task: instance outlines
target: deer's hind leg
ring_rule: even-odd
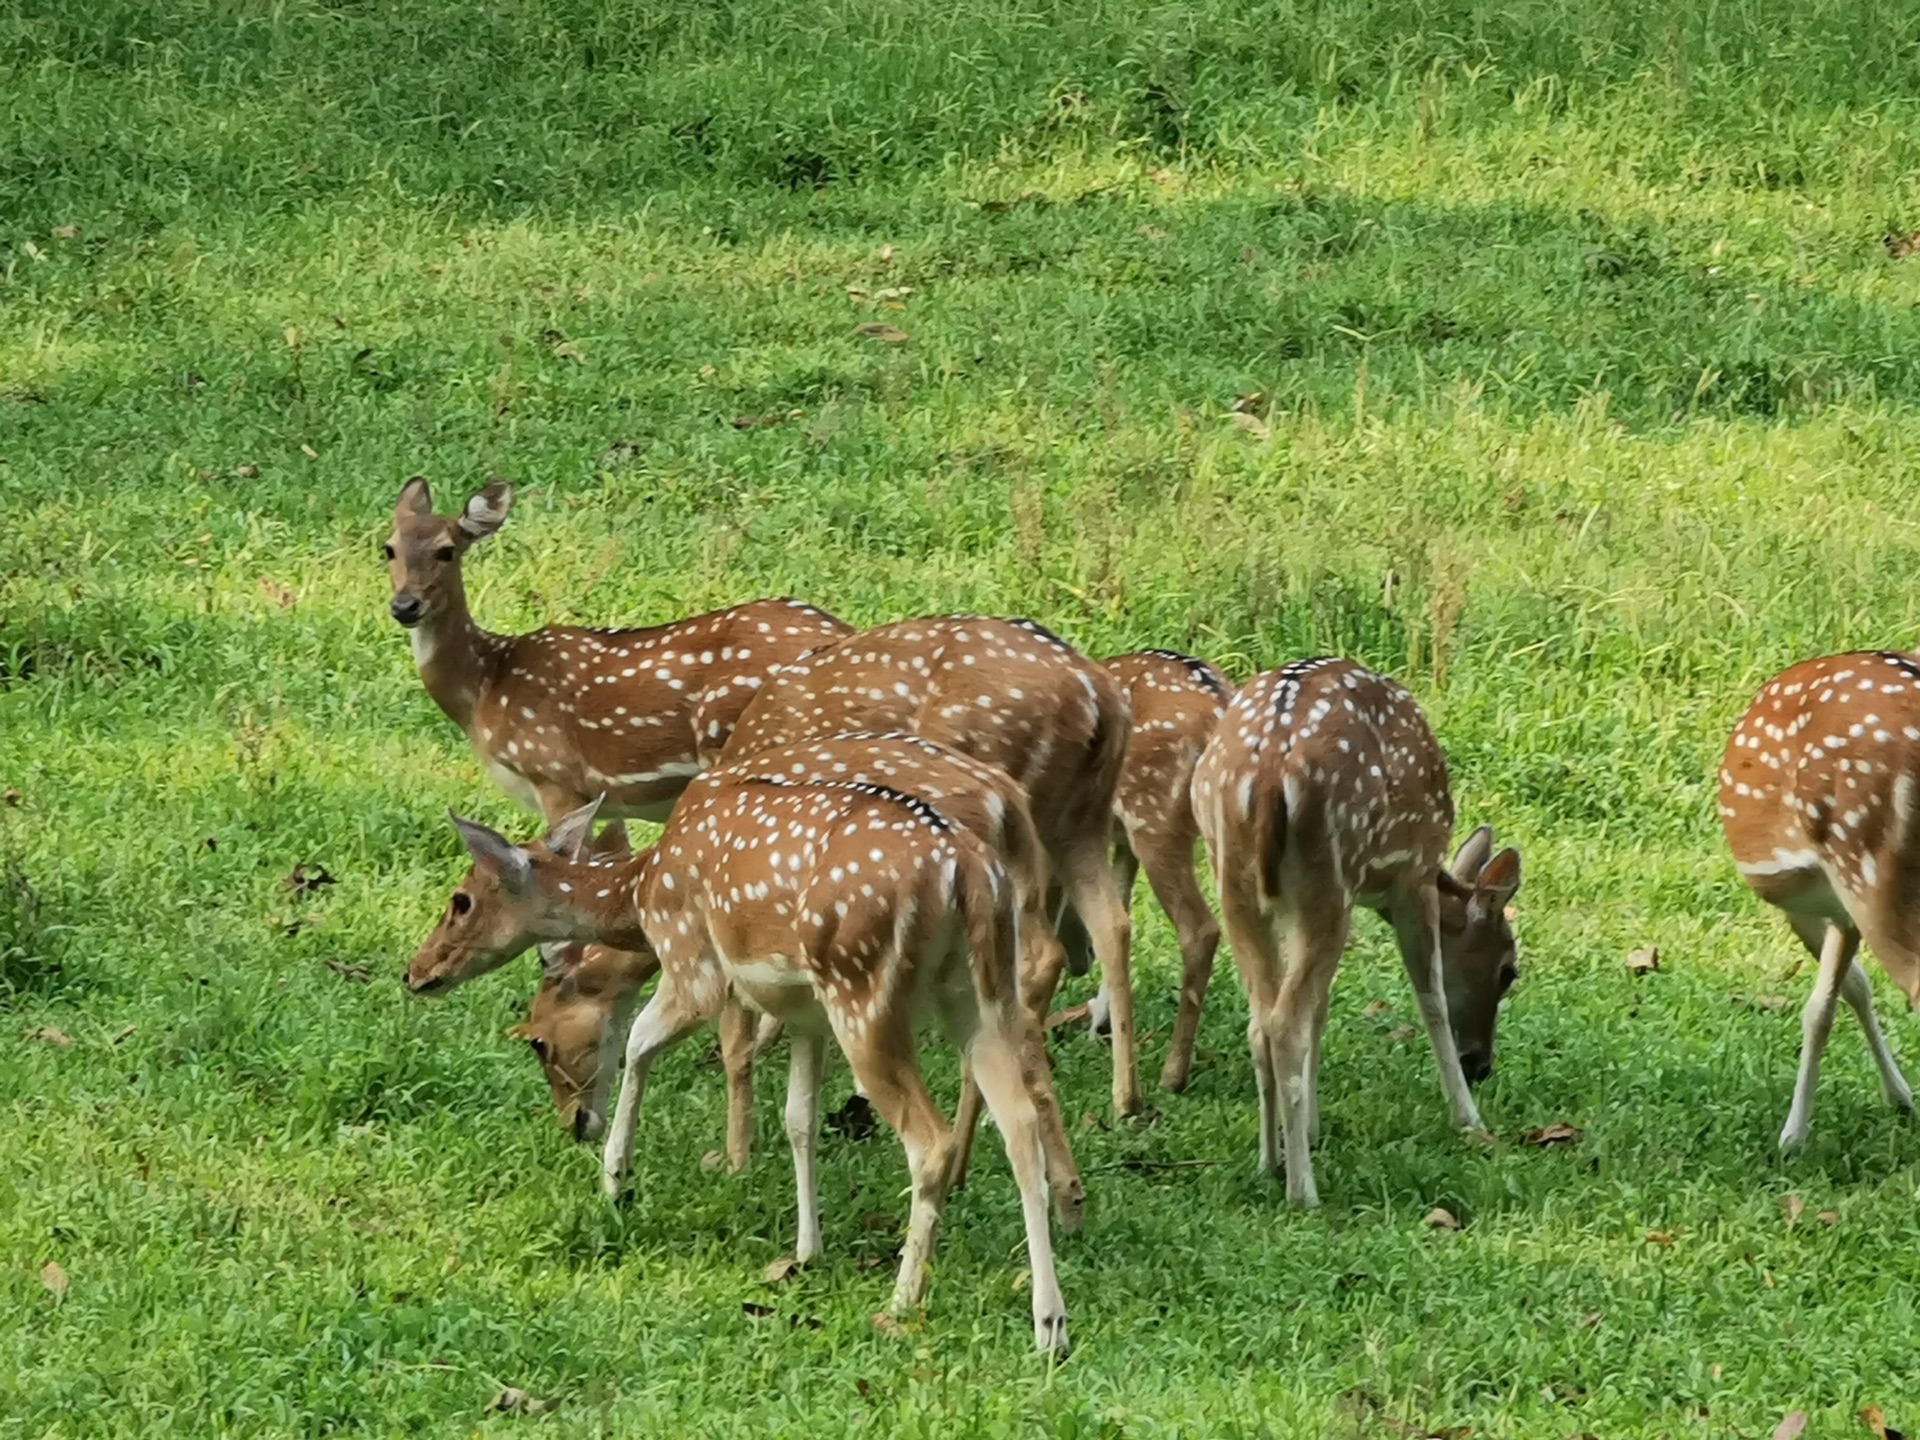
[[[911,1187],[909,1223],[890,1309],[895,1314],[912,1309],[923,1301],[939,1219],[951,1184],[957,1149],[953,1132],[927,1090],[920,1070],[910,1017],[904,1014],[877,1014],[864,1027],[845,1023],[839,1013],[833,1013],[834,1028],[853,1071],[874,1108],[900,1137],[907,1156]]]

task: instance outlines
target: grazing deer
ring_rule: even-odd
[[[752,780],[786,783],[879,784],[927,803],[986,843],[1009,871],[1021,920],[1021,980],[1037,1040],[1045,1001],[1056,986],[1065,958],[1046,915],[1047,865],[1023,794],[1005,772],[915,734],[853,735],[766,750],[707,772],[694,780],[681,804],[691,804],[718,788]],[[581,1140],[602,1135],[605,1104],[639,988],[659,967],[651,953],[631,956],[596,946],[546,946],[547,965],[527,1023],[515,1029],[539,1057],[563,1120]],[[730,1013],[722,1016],[722,1055],[729,1079],[728,1160],[733,1170],[745,1165],[751,1130],[751,1063],[777,1030],[764,1022],[757,1037],[748,1037],[744,1022]],[[1080,1229],[1085,1193],[1051,1090],[1037,1097],[1052,1189],[1060,1221],[1067,1229]],[[957,1126],[962,1151],[954,1179],[963,1177],[982,1097],[970,1080],[963,1092]]]
[[[741,711],[776,666],[851,632],[843,622],[795,599],[762,600],[638,630],[549,627],[518,636],[491,635],[473,620],[463,587],[462,562],[470,546],[500,530],[509,516],[514,489],[496,481],[470,497],[456,516],[436,515],[428,482],[415,476],[400,491],[385,552],[392,584],[391,615],[408,630],[422,682],[442,711],[462,729],[487,772],[510,796],[540,813],[549,824],[602,793],[608,816],[661,820],[701,765],[700,747],[722,745]]]
[[[1101,661],[1129,700],[1131,726],[1115,802],[1113,844],[1122,896],[1129,902],[1143,867],[1153,893],[1175,928],[1184,964],[1175,1028],[1159,1084],[1167,1090],[1182,1092],[1189,1082],[1202,1005],[1212,973],[1221,931],[1195,875],[1194,848],[1199,835],[1190,796],[1193,771],[1232,695],[1232,687],[1210,663],[1169,650],[1145,650]],[[1105,989],[1092,1002],[1096,1030],[1106,1029]]]
[[[1491,1073],[1498,1005],[1517,976],[1514,939],[1505,910],[1520,883],[1520,856],[1513,848],[1492,855],[1492,831],[1484,826],[1465,842],[1449,870],[1445,856],[1455,817],[1444,757],[1412,696],[1395,682],[1345,660],[1313,658],[1261,674],[1239,689],[1193,776],[1194,807],[1216,870],[1228,938],[1250,1002],[1249,1038],[1260,1103],[1260,1165],[1273,1172],[1283,1155],[1288,1199],[1303,1208],[1318,1204],[1309,1151],[1318,1133],[1317,1078],[1329,993],[1357,903],[1375,909],[1391,922],[1437,1062],[1455,1125],[1476,1131],[1482,1125],[1468,1085]]]
[[[595,804],[564,817],[541,842],[523,849],[483,826],[455,819],[476,862],[409,971],[409,985],[424,985],[443,972],[487,969],[542,940],[593,940],[631,951],[651,946],[661,963],[660,982],[627,1036],[625,1077],[605,1150],[605,1181],[610,1195],[622,1188],[647,1075],[656,1056],[720,1013],[731,992],[784,1023],[792,1040],[786,1124],[795,1159],[799,1217],[796,1258],[810,1260],[821,1244],[814,1154],[825,1043],[836,1039],[873,1104],[904,1142],[912,1179],[910,1222],[892,1302],[895,1313],[919,1305],[956,1153],[955,1138],[921,1079],[915,1036],[918,1021],[935,1018],[960,1047],[1002,1134],[1021,1195],[1031,1275],[1033,1324],[1038,1349],[1063,1355],[1068,1348],[1066,1314],[1052,1260],[1039,1101],[1051,1085],[1016,977],[1020,921],[1015,878],[982,840],[923,801],[880,784],[810,784],[754,779],[705,785],[676,808],[659,843],[640,857],[613,866],[585,855]]]
[[[1109,857],[1113,804],[1130,728],[1126,700],[1109,674],[1033,621],[967,617],[932,617],[887,624],[852,636],[783,666],[744,710],[722,755],[730,763],[774,746],[858,731],[911,731],[1003,769],[1023,791],[1066,902],[1097,956],[1111,1004],[1114,1057],[1113,1104],[1121,1116],[1140,1111],[1133,1001],[1128,966],[1131,924]]]
[[[1863,938],[1912,1005],[1920,996],[1920,661],[1905,654],[1866,651],[1806,661],[1787,669],[1764,687],[1732,732],[1720,769],[1719,815],[1740,874],[1757,895],[1783,911],[1795,933],[1818,960],[1818,973],[1802,1017],[1803,1042],[1791,1107],[1778,1141],[1783,1150],[1797,1149],[1806,1142],[1818,1072],[1840,998],[1846,1000],[1861,1022],[1889,1104],[1911,1112],[1914,1098],[1877,1021],[1869,978],[1856,959]]]

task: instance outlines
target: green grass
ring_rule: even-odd
[[[1920,26],[1910,5],[1858,0],[1167,4],[633,3],[24,0],[0,16],[0,787],[0,1093],[0,1436],[181,1433],[1352,1435],[1458,1425],[1492,1436],[1761,1436],[1799,1407],[1817,1436],[1856,1434],[1863,1403],[1914,1429],[1919,1135],[1884,1111],[1856,1027],[1841,1019],[1806,1155],[1777,1160],[1805,985],[1787,932],[1737,885],[1714,825],[1710,778],[1725,731],[1762,678],[1800,655],[1920,635],[1920,258],[1893,260],[1881,236],[1920,227]],[[755,1168],[735,1181],[698,1168],[721,1134],[722,1086],[696,1044],[664,1064],[642,1123],[638,1196],[619,1212],[597,1199],[595,1154],[560,1135],[531,1060],[502,1036],[532,985],[531,962],[432,1006],[404,999],[397,974],[461,868],[447,803],[524,831],[417,685],[376,556],[393,492],[415,471],[449,493],[505,473],[522,504],[468,571],[477,609],[493,627],[659,620],[754,594],[796,592],[857,622],[952,608],[1037,615],[1092,652],[1184,645],[1242,674],[1310,652],[1350,653],[1412,683],[1451,754],[1462,813],[1524,846],[1523,967],[1482,1109],[1504,1143],[1484,1154],[1454,1138],[1383,927],[1364,920],[1333,1003],[1319,1215],[1293,1216],[1253,1170],[1255,1115],[1237,983],[1222,966],[1194,1087],[1147,1130],[1079,1129],[1091,1225],[1061,1252],[1078,1353],[1051,1375],[1030,1354],[1013,1186],[992,1150],[950,1213],[928,1312],[904,1338],[875,1333],[905,1174],[890,1141],[825,1146],[826,1263],[781,1289],[759,1277],[791,1244],[790,1186],[769,1066]],[[1151,1074],[1172,1021],[1175,945],[1142,901],[1138,953]],[[1069,1114],[1103,1110],[1105,1050],[1077,1036],[1057,1046]],[[566,1403],[542,1419],[482,1414],[503,1384]],[[324,862],[339,885],[305,900],[279,885],[296,861]],[[1583,1143],[1539,1151],[1518,1137],[1565,1119]],[[1653,941],[1667,968],[1635,983],[1623,956]],[[1885,984],[1898,1049],[1920,1045]]]

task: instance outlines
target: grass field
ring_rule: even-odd
[[[1816,1436],[1864,1435],[1863,1405],[1920,1429],[1920,1134],[1884,1109],[1856,1025],[1841,1017],[1806,1154],[1777,1159],[1807,981],[1788,933],[1739,886],[1716,832],[1710,778],[1728,726],[1766,675],[1803,654],[1920,639],[1920,259],[1882,241],[1920,227],[1920,15],[1892,0],[1192,2],[677,1],[23,0],[0,13],[0,1336],[0,1434],[583,1434],[1763,1436],[1798,1409]],[[1462,816],[1523,846],[1522,970],[1481,1107],[1501,1143],[1483,1152],[1454,1137],[1384,925],[1364,920],[1333,1002],[1319,1214],[1292,1215],[1254,1170],[1255,1112],[1238,984],[1222,965],[1192,1086],[1151,1127],[1077,1129],[1091,1223],[1061,1250],[1077,1353],[1051,1374],[1031,1355],[1014,1187],[993,1148],[949,1213],[928,1311],[903,1337],[871,1329],[905,1207],[897,1146],[828,1140],[822,1158],[828,1260],[782,1287],[761,1276],[791,1245],[791,1185],[768,1066],[756,1165],[739,1180],[702,1172],[724,1105],[705,1044],[669,1057],[643,1117],[634,1203],[610,1210],[508,1026],[532,989],[531,960],[434,1005],[406,1000],[398,973],[463,867],[445,805],[527,832],[417,684],[376,553],[398,483],[422,471],[449,501],[496,472],[521,486],[512,523],[468,565],[476,610],[492,627],[656,621],[757,594],[794,592],[857,622],[955,608],[1036,615],[1091,652],[1180,645],[1244,674],[1307,653],[1344,652],[1406,678],[1450,751]],[[1175,945],[1142,895],[1137,956],[1150,1076],[1172,1021]],[[1105,1049],[1063,1034],[1055,1050],[1069,1115],[1104,1115]],[[487,1412],[503,1385],[565,1403],[539,1418]],[[1910,1069],[1920,1031],[1876,979]],[[303,861],[339,882],[304,898],[281,883]],[[1521,1137],[1564,1120],[1585,1138],[1544,1150]],[[1624,956],[1653,942],[1665,968],[1636,981]]]

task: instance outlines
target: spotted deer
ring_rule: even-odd
[[[1191,804],[1192,773],[1233,693],[1221,672],[1208,662],[1170,650],[1155,649],[1116,656],[1100,662],[1120,686],[1129,703],[1131,726],[1114,805],[1113,852],[1123,899],[1129,902],[1143,868],[1152,892],[1175,927],[1183,962],[1176,1023],[1159,1084],[1177,1094],[1189,1083],[1201,1010],[1213,970],[1221,930],[1196,879],[1194,851],[1199,832]],[[1106,1029],[1106,997],[1103,989],[1093,1003],[1096,1029]]]
[[[651,948],[661,962],[660,981],[628,1033],[625,1076],[606,1144],[604,1175],[609,1195],[623,1187],[646,1077],[659,1054],[720,1014],[731,994],[783,1022],[791,1038],[787,1129],[794,1156],[799,1217],[796,1259],[810,1260],[821,1246],[814,1150],[825,1042],[836,1040],[874,1106],[903,1140],[911,1176],[910,1219],[891,1307],[897,1313],[919,1305],[956,1153],[955,1136],[922,1081],[914,1031],[921,1020],[936,1020],[960,1048],[1004,1140],[1020,1192],[1031,1276],[1033,1326],[1038,1349],[1061,1355],[1068,1349],[1066,1312],[1053,1264],[1040,1114],[1051,1088],[1016,975],[1020,917],[1015,879],[984,841],[927,803],[884,785],[850,781],[812,784],[757,778],[707,785],[677,806],[657,846],[624,863],[597,861],[585,852],[595,805],[565,816],[541,841],[522,849],[482,825],[455,820],[476,861],[408,974],[411,984],[441,969],[486,969],[543,940],[596,941],[629,951]]]
[[[1818,1073],[1840,998],[1846,1000],[1861,1022],[1889,1104],[1911,1112],[1914,1098],[1877,1020],[1869,978],[1856,957],[1863,939],[1911,1005],[1920,1001],[1920,726],[1920,660],[1905,654],[1864,651],[1811,660],[1790,667],[1763,687],[1730,735],[1719,774],[1719,815],[1741,877],[1760,898],[1781,910],[1799,939],[1818,960],[1817,976],[1802,1015],[1802,1046],[1790,1110],[1778,1141],[1783,1150],[1798,1149],[1807,1140]]]
[[[512,505],[513,486],[497,480],[468,498],[457,515],[435,515],[429,484],[416,476],[400,490],[385,551],[392,587],[390,614],[408,632],[422,683],[439,708],[463,731],[486,771],[511,797],[537,811],[549,823],[603,793],[606,816],[663,820],[689,779],[703,768],[699,747],[723,745],[741,711],[775,667],[851,632],[849,626],[816,608],[793,599],[759,600],[662,625],[627,630],[553,626],[520,635],[495,635],[479,627],[468,606],[461,569],[467,551],[505,525]]]
[[[1520,854],[1511,848],[1494,855],[1492,831],[1483,826],[1464,843],[1450,868],[1445,860],[1455,816],[1444,757],[1413,697],[1397,683],[1343,659],[1312,659],[1261,674],[1240,688],[1194,771],[1193,804],[1215,868],[1227,935],[1250,1002],[1249,1039],[1260,1104],[1259,1164],[1271,1173],[1284,1164],[1288,1201],[1307,1208],[1319,1203],[1309,1155],[1319,1128],[1317,1078],[1329,993],[1357,903],[1382,913],[1394,930],[1457,1127],[1476,1131],[1482,1125],[1468,1085],[1491,1073],[1498,1005],[1517,976],[1515,943],[1505,909],[1520,884]]]
[[[1131,922],[1109,858],[1113,804],[1130,731],[1126,699],[1110,675],[1035,622],[955,615],[902,621],[860,632],[783,666],[746,707],[722,753],[731,762],[773,746],[857,731],[911,731],[998,767],[1010,775],[1025,795],[1068,909],[1059,926],[1062,940],[1083,933],[1097,958],[1111,1000],[1114,1108],[1124,1117],[1141,1110],[1129,958]]]
[[[879,784],[927,803],[986,843],[1010,874],[1021,919],[1020,979],[1037,1041],[1044,1000],[1056,986],[1065,958],[1045,912],[1048,868],[1022,791],[1004,772],[916,734],[850,735],[772,748],[708,771],[692,782],[682,803],[695,803],[712,790],[750,780],[792,783]],[[605,1106],[638,991],[659,967],[651,953],[631,956],[596,946],[555,946],[527,1022],[515,1032],[528,1041],[542,1065],[563,1121],[582,1140],[603,1134]],[[728,1163],[736,1170],[745,1164],[751,1127],[750,1064],[774,1034],[764,1023],[757,1038],[723,1015],[722,1059],[729,1078]],[[1052,1191],[1062,1226],[1079,1229],[1085,1193],[1068,1144],[1064,1124],[1049,1090],[1037,1098]],[[982,1097],[970,1080],[963,1090],[957,1127],[961,1154],[955,1180],[964,1175]],[[450,978],[443,972],[421,975],[423,983]]]

